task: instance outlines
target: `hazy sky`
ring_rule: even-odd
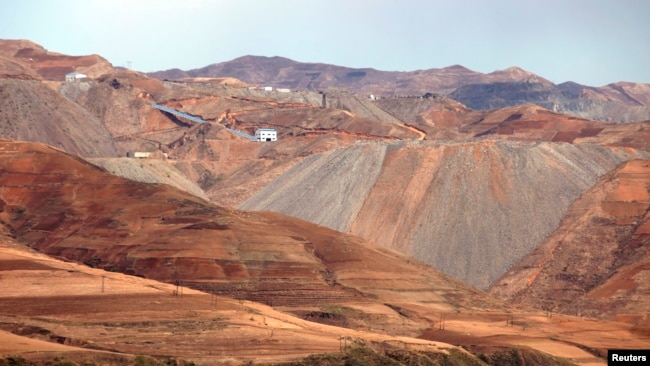
[[[345,66],[405,71],[444,67],[457,64],[485,73],[516,65],[557,83],[569,80],[592,86],[599,86],[618,81],[650,82],[650,0],[397,0],[73,0],[0,0],[0,39],[29,39],[52,51],[73,55],[100,54],[116,66],[127,66],[130,60],[133,69],[147,72],[172,68],[193,69],[247,55],[280,56],[303,62],[321,62]]]

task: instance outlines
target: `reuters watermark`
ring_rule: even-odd
[[[625,349],[620,349],[618,350],[608,350],[608,366],[613,365],[646,365],[650,364],[650,349],[641,350]]]

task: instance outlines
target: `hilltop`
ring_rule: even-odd
[[[112,71],[114,67],[105,59],[98,55],[71,56],[49,51],[34,42],[27,40],[0,40],[0,63],[3,67],[3,73],[10,77],[22,77],[35,78],[48,81],[63,81],[66,74],[75,71],[83,73],[91,77],[98,77],[105,73]]]
[[[147,73],[152,77],[171,80],[189,77],[235,77],[251,85],[265,85],[296,90],[319,90],[344,89],[357,94],[385,97],[406,96],[421,96],[427,93],[448,96],[474,109],[495,109],[525,104],[534,104],[558,112],[594,120],[620,122],[637,122],[650,120],[650,85],[630,82],[615,83],[600,87],[586,86],[571,81],[556,85],[542,77],[517,67],[512,67],[485,74],[468,69],[460,65],[412,71],[383,71],[370,68],[355,68],[319,63],[303,63],[281,57],[249,56],[210,65],[205,67],[186,71],[177,69]]]

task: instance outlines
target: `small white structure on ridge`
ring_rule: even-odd
[[[264,128],[260,128],[255,131],[255,140],[258,141],[277,141],[277,131],[274,129]]]
[[[127,153],[127,157],[136,158],[148,158],[153,154],[150,152],[132,151],[128,151]]]
[[[68,82],[72,82],[79,79],[87,78],[88,76],[85,74],[78,72],[72,72],[65,75],[65,81]]]

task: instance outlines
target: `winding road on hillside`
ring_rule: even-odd
[[[419,136],[416,140],[424,140],[425,136],[426,138],[426,133],[419,129],[410,125],[403,123],[402,124],[403,127],[416,133],[420,135]]]

